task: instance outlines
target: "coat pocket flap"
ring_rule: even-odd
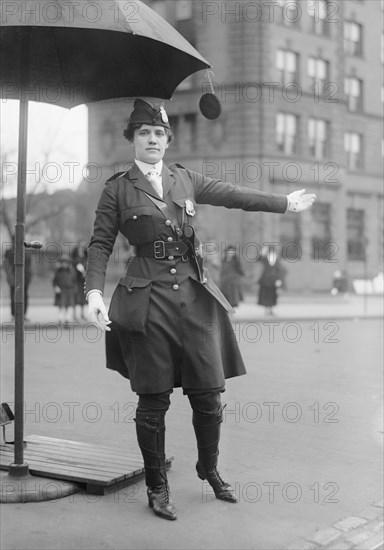
[[[123,223],[128,220],[135,220],[141,216],[152,216],[154,213],[154,208],[150,206],[136,206],[138,207],[133,207],[126,209],[121,212],[121,219]]]
[[[194,200],[189,196],[187,196],[183,198],[174,198],[172,199],[174,203],[178,205],[179,207],[184,208],[186,205],[186,201],[188,201],[192,202],[195,207],[196,205],[196,204]]]
[[[119,284],[124,286],[130,289],[137,288],[145,288],[150,285],[152,284],[152,280],[129,276],[127,275],[128,276],[124,276],[119,280]]]

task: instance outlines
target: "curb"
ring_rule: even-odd
[[[254,316],[256,317],[243,317],[245,316],[238,317],[234,316],[230,319],[234,322],[238,322],[242,323],[251,321],[268,323],[291,322],[295,321],[302,322],[331,321],[333,320],[344,321],[348,320],[353,321],[361,320],[384,319],[381,314],[358,315],[349,314],[331,315],[307,316],[309,317],[301,316],[286,316],[262,317]]]
[[[312,535],[308,537],[299,539],[289,546],[286,550],[350,550],[354,549],[363,550],[382,550],[384,542],[383,500],[369,506],[358,514],[360,516],[350,516],[337,521],[330,527],[318,530]]]

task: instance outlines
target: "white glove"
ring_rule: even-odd
[[[305,194],[305,189],[295,191],[291,193],[287,196],[288,202],[288,206],[287,211],[294,212],[300,212],[307,209],[311,207],[314,202],[316,198],[316,194]]]
[[[98,326],[104,331],[108,331],[112,330],[108,326],[111,322],[109,319],[108,315],[101,293],[97,291],[91,291],[88,295],[88,308],[90,320]]]

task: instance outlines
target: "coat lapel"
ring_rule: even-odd
[[[154,189],[151,184],[144,175],[135,163],[134,164],[128,174],[129,179],[134,182],[134,186],[157,199],[161,200],[161,199]],[[175,181],[175,177],[174,175],[165,164],[163,164],[162,177],[163,194],[163,198],[165,198],[171,189]]]
[[[151,184],[144,175],[135,163],[129,172],[129,179],[133,182],[135,187],[141,190],[159,200],[161,200],[160,196],[156,192]]]
[[[163,198],[165,198],[169,192],[171,188],[175,182],[175,177],[174,175],[165,164],[163,164],[162,177],[163,194]]]

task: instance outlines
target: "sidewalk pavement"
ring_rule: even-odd
[[[343,296],[332,296],[328,294],[291,294],[281,296],[272,316],[264,314],[264,308],[256,303],[256,298],[249,295],[245,296],[245,300],[236,308],[232,316],[232,322],[262,322],[266,323],[295,320],[308,321],[339,319],[363,319],[384,318],[384,295],[363,295],[350,294]],[[52,299],[36,298],[29,301],[30,305],[27,313],[28,321],[26,325],[38,323],[44,325],[58,322],[58,311],[52,304]],[[7,300],[1,300],[0,305],[0,321],[2,327],[12,322],[9,306]],[[79,319],[76,323],[86,324],[90,321]]]
[[[125,548],[143,548],[139,542],[141,529],[145,530],[147,536],[153,532],[153,548],[177,548],[178,529],[183,530],[187,524],[191,528],[190,545],[184,543],[183,548],[217,548],[212,545],[214,527],[220,526],[217,536],[222,548],[233,548],[231,525],[245,525],[245,531],[249,532],[249,522],[255,522],[255,541],[258,541],[258,525],[266,520],[266,525],[272,525],[262,513],[269,513],[261,507],[247,517],[238,515],[245,508],[229,510],[229,505],[218,501],[212,503],[211,509],[194,508],[195,504],[183,489],[185,485],[193,487],[193,473],[184,468],[187,458],[180,456],[178,460],[178,467],[172,473],[172,482],[181,516],[177,526],[149,516],[145,507],[144,497],[131,509],[127,510],[127,505],[130,501],[130,493],[117,493],[103,498],[93,504],[85,495],[76,497],[76,506],[71,505],[75,501],[63,499],[54,504],[42,503],[36,505],[14,505],[2,511],[9,521],[21,514],[24,528],[18,530],[16,539],[24,541],[24,549],[36,549],[35,540],[40,540],[40,548],[54,548],[62,550],[94,547],[94,538],[99,536],[103,543],[99,548],[115,549],[114,542],[117,538],[123,539],[124,517],[128,531]],[[330,517],[325,527],[315,530],[312,535],[292,540],[292,533],[302,534],[300,508],[280,514],[281,523],[279,529],[287,532],[285,548],[292,550],[383,550],[383,502],[362,503],[362,509],[352,509],[343,517]],[[265,317],[263,308],[256,304],[254,297],[248,296],[237,309],[232,318],[235,323],[257,322],[264,323],[345,319],[350,320],[380,319],[383,315],[383,296],[358,296],[334,297],[327,295],[282,295],[275,310],[276,317]],[[57,309],[53,307],[50,300],[32,299],[28,313],[30,321],[25,328],[36,323],[43,325],[57,322]],[[9,324],[9,307],[7,302],[0,304],[2,328],[12,334],[12,328]],[[52,529],[44,522],[40,523],[35,513],[50,516],[58,533],[54,541]],[[244,536],[239,532],[237,546],[243,548],[263,548],[255,542],[242,546]],[[21,550],[21,546],[15,546],[9,537],[3,546],[4,550]],[[100,386],[98,377],[102,378],[102,373],[94,372],[91,388]],[[116,391],[112,381],[107,383],[104,392]],[[68,535],[63,535],[66,522],[73,522]],[[142,495],[144,490],[142,481],[133,489]],[[231,520],[225,528],[222,519],[231,512]],[[257,464],[255,476],[268,462],[266,457],[266,463]],[[68,366],[68,376],[81,376]],[[358,464],[363,455],[358,454],[350,460]],[[38,372],[31,366],[31,376],[38,377]],[[89,545],[82,534],[85,530],[89,535]],[[189,449],[189,438],[184,434],[186,448]],[[45,369],[52,368],[51,363],[44,361]],[[262,432],[259,432],[259,444],[263,445]],[[174,395],[174,407],[181,397]],[[170,422],[176,425],[176,419],[171,417]],[[240,437],[244,428],[239,426]],[[126,506],[117,507],[118,501]],[[367,464],[367,472],[373,467]],[[101,342],[99,354],[103,352]],[[16,514],[11,514],[14,506]],[[132,524],[138,527],[132,530]],[[287,463],[291,463],[288,455]],[[28,531],[31,535],[28,541]]]

